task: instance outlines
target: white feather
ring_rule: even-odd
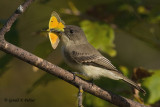
[[[117,75],[115,74],[117,73],[112,72],[112,71],[101,68],[95,66],[87,65],[81,65],[81,68],[80,66],[78,67],[82,73],[85,73],[83,74],[94,79],[97,79],[101,77],[107,77],[111,79],[117,80],[122,79],[122,78]]]

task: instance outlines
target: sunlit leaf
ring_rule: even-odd
[[[99,23],[97,22],[93,22],[86,20],[85,20],[80,23],[80,24],[86,35],[88,40],[95,48],[100,50],[110,55],[111,56],[115,56],[116,54],[116,50],[114,48],[115,46],[113,42],[114,40],[114,33],[113,29],[106,24]]]
[[[160,76],[160,70],[154,70],[156,71],[151,71],[155,73],[150,77],[146,78],[143,83],[143,85],[148,89],[148,93],[147,91],[148,95],[147,103],[152,104],[156,102],[160,99],[160,80],[159,82]]]
[[[121,72],[122,70],[122,72],[125,76],[129,76],[129,71],[127,67],[125,66],[119,66],[120,70]]]
[[[137,8],[137,12],[141,14],[147,14],[148,12],[148,11],[144,6],[140,6]]]

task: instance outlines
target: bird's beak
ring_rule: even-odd
[[[64,31],[62,31],[55,29],[50,29],[50,32],[52,32],[58,35],[58,36],[62,36],[62,33],[64,33]]]

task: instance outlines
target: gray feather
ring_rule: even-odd
[[[78,46],[79,47],[80,47],[82,48],[77,48],[77,47],[77,46],[70,48],[73,50],[70,50],[70,54],[72,59],[76,62],[80,64],[91,65],[104,68],[105,69],[118,72],[118,73],[122,74],[121,72],[116,69],[116,67],[114,67],[108,59],[103,56],[94,48],[89,44],[82,44]]]

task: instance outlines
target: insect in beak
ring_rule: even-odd
[[[53,49],[57,49],[56,48],[58,45],[60,40],[59,37],[60,36],[62,35],[62,32],[64,32],[65,25],[64,21],[60,19],[59,15],[54,11],[53,11],[51,15],[51,17],[49,23],[49,29],[47,30],[48,32],[49,37],[51,44],[53,48]]]

